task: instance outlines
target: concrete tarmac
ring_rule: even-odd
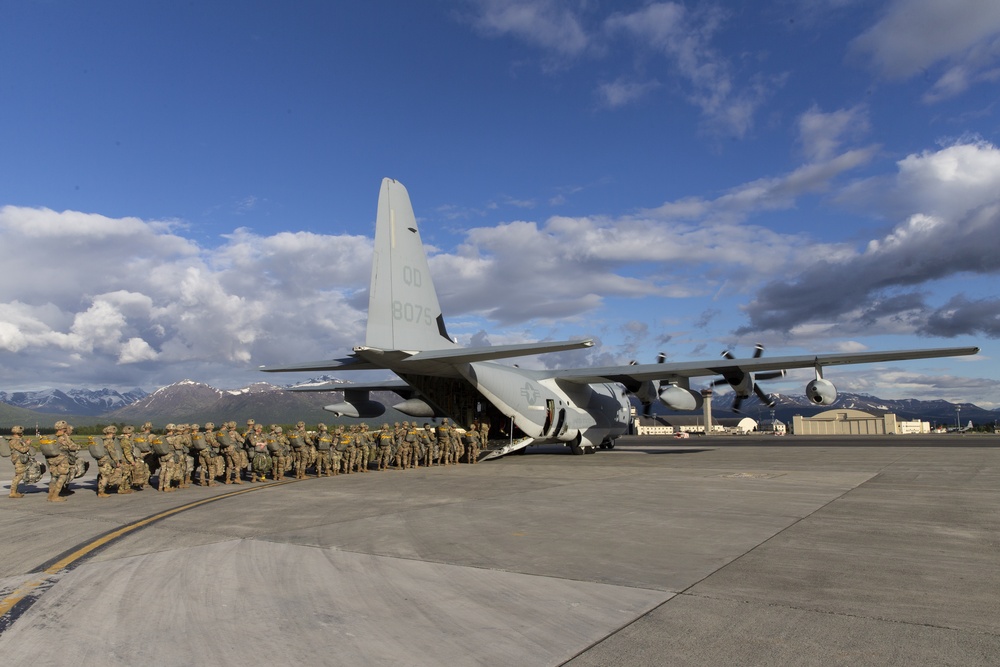
[[[65,503],[46,503],[47,476],[22,499],[9,499],[10,460],[0,462],[0,656],[5,664],[60,665],[214,664],[459,665],[992,665],[1000,663],[1000,436],[925,436],[869,438],[770,437],[622,438],[615,450],[578,457],[554,446],[485,463],[240,486],[195,487],[165,494],[152,490],[98,500],[91,474]]]

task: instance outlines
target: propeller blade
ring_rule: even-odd
[[[657,363],[660,364],[664,363],[667,355],[662,352],[658,354],[657,359]]]
[[[758,342],[755,347],[755,351],[753,357],[754,358],[760,358],[764,351],[764,346]]]
[[[781,371],[758,373],[755,374],[755,378],[758,380],[768,380],[777,378],[784,377],[786,373],[783,369]]]
[[[736,395],[733,402],[732,411],[739,414],[743,400],[742,396]]]
[[[725,385],[729,385],[729,381],[725,379],[720,379],[712,382],[710,386],[714,387],[716,386]]]
[[[773,407],[775,405],[775,401],[768,395],[763,392],[755,383],[754,388],[754,392],[758,397],[761,401],[769,407]]]
[[[735,359],[731,351],[727,349],[728,350],[724,350],[721,354],[722,357],[730,360]]]

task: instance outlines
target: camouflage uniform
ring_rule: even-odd
[[[134,437],[134,446],[138,451],[134,476],[137,484],[141,484],[142,489],[150,486],[150,479],[158,464],[158,457],[152,449],[153,440],[159,440],[158,436],[152,434],[152,422],[146,422],[142,426],[139,434]]]
[[[431,425],[424,421],[423,429],[420,430],[420,447],[423,451],[424,461],[424,467],[429,467],[434,464],[434,437],[431,430]]]
[[[296,429],[293,433],[292,451],[292,455],[296,479],[306,479],[306,467],[311,464],[311,459],[315,457],[310,452],[310,443],[312,439],[305,428],[305,423],[301,421],[296,424]]]
[[[255,424],[252,431],[245,436],[246,442],[252,449],[253,454],[250,468],[251,482],[261,481],[265,481],[266,472],[271,468],[271,461],[267,451],[267,439],[263,431],[263,426],[259,424]]]
[[[332,462],[331,457],[333,438],[328,429],[327,425],[320,422],[317,426],[318,431],[315,438],[317,451],[316,466],[317,477],[325,476],[331,476],[334,472],[331,467]]]
[[[412,461],[412,444],[408,436],[410,428],[409,423],[404,421],[397,434],[397,444],[396,465],[397,469],[404,469],[411,466]]]
[[[475,424],[473,424],[466,433],[468,463],[473,464],[478,463],[480,447],[480,435],[478,432]]]
[[[269,445],[276,445],[268,448],[275,450],[271,452],[272,476],[273,480],[279,480],[284,476],[286,461],[290,445],[289,439],[284,435],[283,431],[279,425],[273,423],[268,439]]]
[[[449,465],[451,460],[451,436],[447,418],[446,417],[436,429],[438,456],[439,465]]]
[[[103,429],[103,456],[96,458],[99,469],[97,481],[97,497],[102,498],[111,497],[106,491],[108,486],[121,486],[121,463],[116,457],[115,443],[114,442],[118,427],[111,425]],[[91,453],[95,452],[92,448]]]
[[[122,456],[122,483],[118,488],[118,493],[129,493],[137,486],[142,490],[143,482],[141,481],[142,471],[136,467],[139,460],[135,453],[132,434],[135,432],[135,428],[131,426],[122,426],[122,433],[118,438],[118,442],[121,448]],[[138,472],[140,479],[137,481],[136,476]],[[128,491],[122,491],[123,486]]]
[[[223,439],[222,446],[222,452],[225,459],[225,484],[242,484],[241,474],[242,466],[242,459],[241,455],[242,449],[239,445],[240,441],[235,422],[227,422],[223,425],[224,437],[220,434]]]
[[[175,424],[170,423],[166,425],[166,434],[163,439],[171,451],[168,453],[158,455],[159,466],[158,475],[158,490],[162,492],[169,492],[174,490],[172,483],[177,467],[174,460],[175,443],[177,440],[176,432],[177,428]]]
[[[355,436],[356,445],[358,449],[359,463],[359,472],[370,472],[369,464],[374,458],[374,453],[373,440],[368,430],[368,425],[364,423],[359,426]]]
[[[464,446],[462,440],[462,436],[458,431],[457,427],[451,429],[452,461],[453,463],[458,464],[464,453]]]
[[[376,457],[376,436],[374,432],[370,431],[368,426],[366,423],[362,423],[361,427],[362,433],[368,453],[367,460],[368,463],[373,462]]]
[[[346,430],[339,426],[337,430],[338,435],[337,442],[337,451],[341,452],[343,472],[349,475],[352,471],[352,465],[356,456],[356,449],[353,434],[350,430]]]
[[[32,441],[23,439],[23,427],[19,425],[15,425],[11,429],[12,434],[9,442],[11,453],[11,458],[14,468],[14,476],[11,483],[9,498],[22,498],[24,494],[18,491],[19,484],[27,472],[28,460],[32,458],[30,446]]]
[[[48,445],[52,447],[49,451],[58,452],[54,457],[45,454],[50,475],[48,502],[60,502],[65,500],[64,495],[69,495],[73,492],[67,488],[76,460],[76,452],[80,449],[69,436],[71,429],[70,425],[64,420],[60,420],[55,423],[56,436],[54,440],[46,439],[39,440],[42,445]]]
[[[206,434],[202,433],[198,424],[194,424],[189,428],[191,429],[190,436],[192,454],[196,457],[196,462],[199,474],[199,486],[209,486],[214,485],[212,470],[213,465],[212,456],[212,449]]]
[[[204,437],[208,446],[208,486],[213,486],[217,484],[216,480],[224,474],[225,470],[225,462],[221,452],[221,445],[218,440],[215,430],[215,424],[212,422],[207,422],[204,427],[205,429]]]
[[[377,470],[381,471],[389,468],[392,452],[393,435],[389,427],[388,423],[384,423],[380,431],[377,432],[377,451],[376,456]]]
[[[181,487],[184,488],[191,486],[194,469],[196,462],[193,455],[193,432],[201,430],[198,424],[191,425],[185,424],[181,426],[180,436],[183,447],[181,459]]]

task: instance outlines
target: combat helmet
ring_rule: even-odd
[[[54,427],[57,431],[60,430],[65,430],[69,426],[67,421],[63,420],[59,420],[55,422]]]
[[[22,425],[15,425],[11,427],[11,433],[14,435],[22,435],[24,430]]]

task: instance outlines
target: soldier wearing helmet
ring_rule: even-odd
[[[388,423],[384,423],[382,427],[376,434],[376,441],[377,451],[376,456],[377,470],[381,471],[389,468],[392,456],[392,449],[394,440],[393,433]]]
[[[317,426],[317,434],[315,435],[316,459],[316,471],[317,477],[330,476],[334,473],[331,467],[332,436],[329,434],[327,425],[320,422]]]
[[[172,483],[175,473],[176,466],[174,460],[174,444],[177,438],[176,432],[177,428],[175,424],[171,423],[166,425],[166,433],[164,440],[168,447],[163,450],[165,453],[159,455],[158,490],[162,492],[169,492],[174,490]]]
[[[221,445],[215,432],[215,424],[212,422],[207,422],[204,426],[205,430],[204,437],[208,446],[207,453],[208,462],[207,471],[204,463],[202,464],[203,474],[207,473],[208,477],[208,486],[212,486],[216,485],[216,479],[220,477],[224,474],[225,465],[221,450]],[[204,485],[204,478],[203,477],[200,484]]]
[[[58,420],[54,425],[56,433],[54,439],[44,439],[40,440],[47,463],[51,478],[48,495],[48,502],[61,502],[66,500],[63,496],[74,493],[68,487],[71,474],[76,461],[76,453],[80,448],[69,438],[73,428],[64,420]]]
[[[97,445],[91,439],[91,454],[95,456],[95,452],[102,454],[95,459],[98,465],[97,490],[97,498],[107,498],[111,497],[106,491],[108,486],[118,486],[121,481],[121,464],[115,457],[114,441],[117,431],[117,426],[111,425],[103,428],[103,443],[101,447],[96,449]]]
[[[31,439],[25,440],[23,437],[23,426],[16,425],[11,428],[11,437],[9,441],[10,451],[10,457],[14,467],[14,476],[11,482],[9,498],[21,498],[25,495],[20,493],[18,489],[19,485],[24,478],[27,472],[27,467],[30,459],[32,459],[30,446],[31,444]]]
[[[148,480],[142,467],[142,462],[141,453],[136,452],[134,446],[134,427],[130,425],[125,425],[119,438],[123,459],[123,468],[127,468],[128,476],[127,489],[133,489],[137,488],[140,490],[145,487]],[[121,486],[118,493],[123,493]]]

